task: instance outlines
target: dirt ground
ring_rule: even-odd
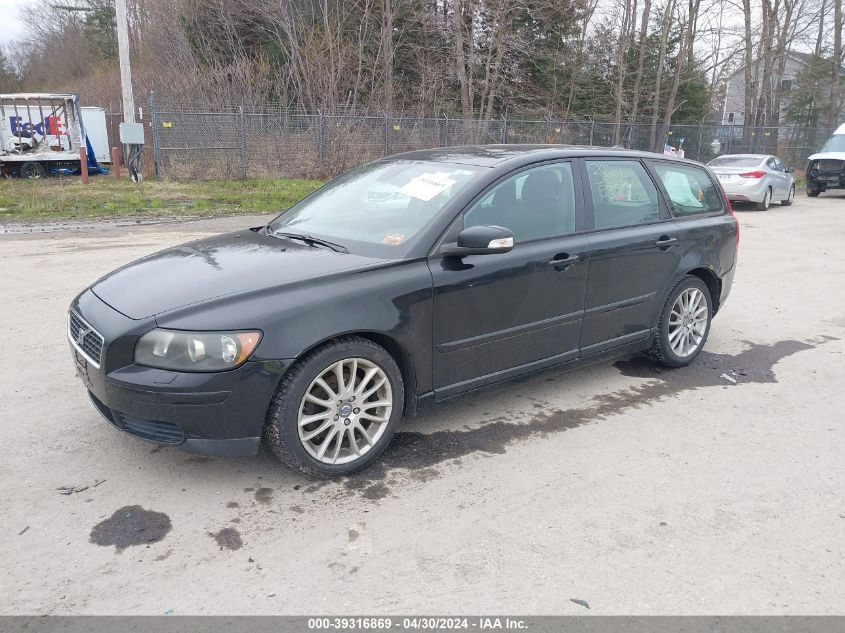
[[[102,274],[148,252],[195,237],[262,223],[264,219],[244,217],[146,226],[89,226],[42,234],[0,236],[0,350],[0,434],[4,450],[0,465],[0,603],[1,614],[399,614],[412,613],[615,614],[845,614],[845,254],[845,196],[828,195],[763,212],[738,209],[742,230],[739,265],[731,298],[714,323],[704,355],[688,370],[660,371],[637,359],[608,362],[571,374],[553,371],[453,401],[405,423],[382,465],[350,480],[317,483],[281,467],[266,450],[254,458],[209,458],[157,447],[113,430],[92,407],[74,371],[65,337],[65,310],[75,294]],[[86,488],[61,495],[60,487]]]

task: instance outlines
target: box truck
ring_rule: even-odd
[[[3,175],[36,178],[52,175],[80,174],[80,147],[86,147],[89,174],[107,173],[107,168],[102,165],[108,157],[108,140],[104,111],[99,108],[80,108],[78,94],[21,93],[17,94],[0,94],[0,171]]]

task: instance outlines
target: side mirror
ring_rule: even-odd
[[[510,251],[514,245],[514,237],[512,231],[504,227],[498,226],[482,226],[470,227],[462,230],[458,236],[457,243],[443,245],[440,252],[444,255],[458,256],[503,253]]]
[[[786,173],[790,173],[790,174],[794,173],[795,170],[794,167],[786,167]]]

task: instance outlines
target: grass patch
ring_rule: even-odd
[[[222,215],[244,213],[278,213],[288,208],[319,186],[321,182],[312,180],[262,178],[236,181],[150,181],[139,184],[123,181],[117,182],[108,177],[92,178],[89,185],[83,186],[76,177],[37,180],[0,178],[0,221],[23,221],[45,219],[89,219],[132,216]]]

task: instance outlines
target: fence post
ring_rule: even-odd
[[[593,141],[594,135],[594,121],[592,118],[590,121],[589,143],[591,146],[595,143]]]
[[[244,108],[243,104],[238,107],[240,140],[240,153],[241,173],[242,179],[247,179],[246,151],[246,144],[245,121]]]
[[[703,124],[700,124],[699,127],[698,151],[697,160],[701,163],[702,152],[703,146],[702,148],[703,136]]]
[[[508,123],[508,119],[502,114],[502,119],[503,123],[501,131],[501,143],[506,145],[507,141]]]
[[[444,114],[444,122],[443,133],[441,139],[441,146],[448,146],[448,123],[449,121],[448,116]]]
[[[80,163],[80,167],[81,183],[84,185],[90,184],[89,183],[88,158],[86,148],[84,145],[79,148]]]
[[[318,157],[320,166],[322,167],[324,162],[324,119],[322,111],[318,109]]]
[[[154,175],[156,180],[160,180],[160,175],[159,136],[159,127],[158,114],[156,106],[154,91],[151,90],[149,94],[150,119],[152,142],[152,149],[154,169]]]
[[[388,116],[386,112],[384,116],[383,129],[383,154],[385,157],[389,155],[389,136],[388,138],[389,130],[388,132],[389,126]]]

